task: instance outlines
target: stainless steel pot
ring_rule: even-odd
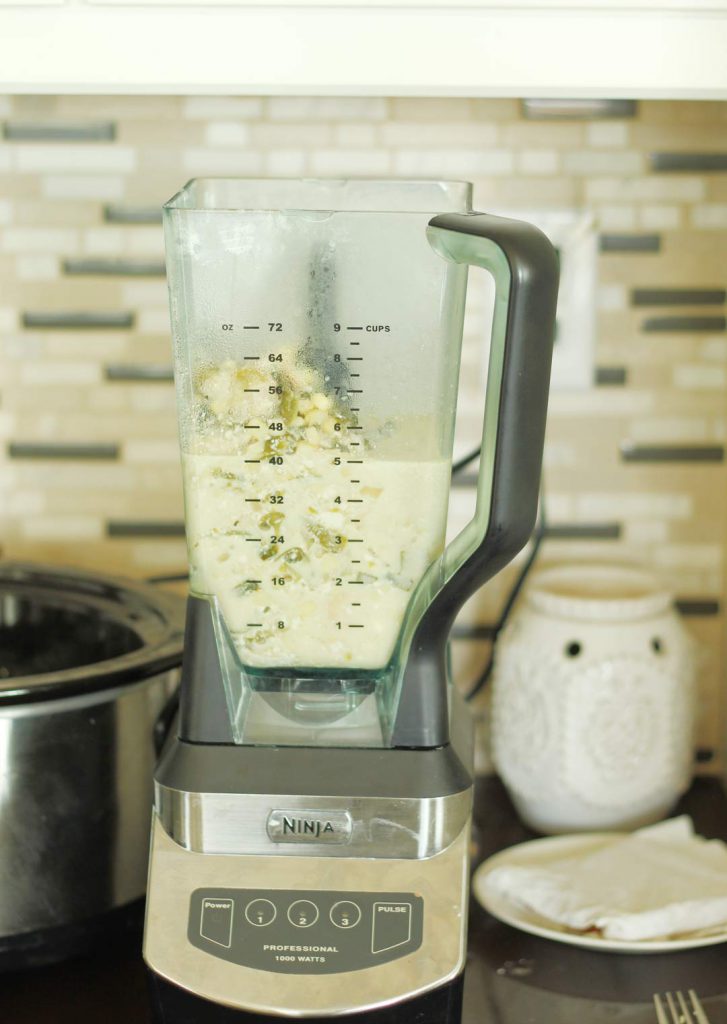
[[[0,563],[0,968],[59,958],[84,947],[115,918],[124,921],[145,892],[153,766],[181,665],[184,601],[148,585],[96,575],[16,563]]]

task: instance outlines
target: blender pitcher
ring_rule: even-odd
[[[558,281],[556,254],[543,234],[527,224],[471,212],[469,184],[460,182],[192,180],[163,209],[191,580],[178,723],[157,768],[144,950],[159,1020],[231,1021],[246,1013],[316,1018],[366,1012],[368,1024],[393,1024],[404,1004],[429,1023],[458,1019],[466,948],[467,874],[472,797],[471,728],[448,680],[446,641],[459,606],[525,544],[536,514]],[[468,265],[488,269],[496,283],[476,512],[468,527],[444,546]]]
[[[447,715],[441,656],[454,608],[503,561],[503,545],[519,547],[530,530],[535,506],[549,358],[548,327],[554,288],[524,279],[528,265],[510,267],[496,240],[497,234],[552,260],[548,243],[533,228],[470,214],[470,185],[463,183],[344,181],[257,181],[212,179],[191,181],[164,209],[192,595],[206,604],[200,615],[211,618],[226,703],[216,708],[234,743],[382,746],[441,743]],[[467,264],[485,265],[497,278],[498,288],[477,517],[449,551],[444,550]],[[444,212],[427,227],[432,211]]]

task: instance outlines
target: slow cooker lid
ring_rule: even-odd
[[[0,562],[0,705],[55,699],[136,682],[180,665],[183,645],[184,600],[147,584],[96,574],[16,562]]]

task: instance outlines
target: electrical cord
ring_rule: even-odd
[[[500,615],[493,629],[491,653],[483,669],[473,685],[464,697],[468,701],[472,700],[487,684],[493,671],[495,642],[506,624],[516,601],[537,558],[547,529],[544,490],[541,482],[538,520],[533,533],[531,549],[506,600]],[[460,472],[479,457],[482,447],[478,447],[453,464],[452,469],[453,476]]]
[[[478,678],[465,696],[466,701],[471,700],[485,688],[493,671],[495,644],[498,637],[504,628],[508,620],[516,601],[537,558],[545,535],[547,531],[547,520],[545,508],[544,490],[541,482],[538,519],[532,537],[532,544],[531,549],[522,567],[508,596],[498,619],[493,629],[492,642],[492,649],[488,659]]]
[[[479,457],[481,453],[481,448],[479,445],[477,448],[460,459],[452,465],[452,474],[453,476],[458,473],[468,465]]]

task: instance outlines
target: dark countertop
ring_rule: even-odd
[[[711,1024],[727,1024],[727,944],[668,954],[621,954],[595,952],[528,935],[498,922],[474,903],[470,919],[470,952],[465,984],[464,1024],[655,1024],[652,995],[660,991],[694,988],[702,999]],[[474,832],[478,862],[500,849],[538,836],[520,823],[499,780],[487,778],[478,784]],[[700,835],[727,840],[727,795],[716,779],[699,779],[673,812],[690,814]]]
[[[466,974],[464,1024],[655,1024],[651,1000],[653,992],[692,987],[700,993],[711,1024],[727,1024],[727,944],[670,954],[633,955],[591,952],[525,934],[497,922],[475,904],[470,919],[470,952]],[[144,969],[139,951],[140,937],[136,936],[99,951],[95,955],[44,968],[0,976],[0,1024],[151,1024],[147,1006]],[[495,778],[478,782],[474,834],[478,861],[497,850],[535,836],[520,824],[502,787]],[[690,813],[702,835],[727,839],[727,798],[717,780],[698,780],[676,811]]]

